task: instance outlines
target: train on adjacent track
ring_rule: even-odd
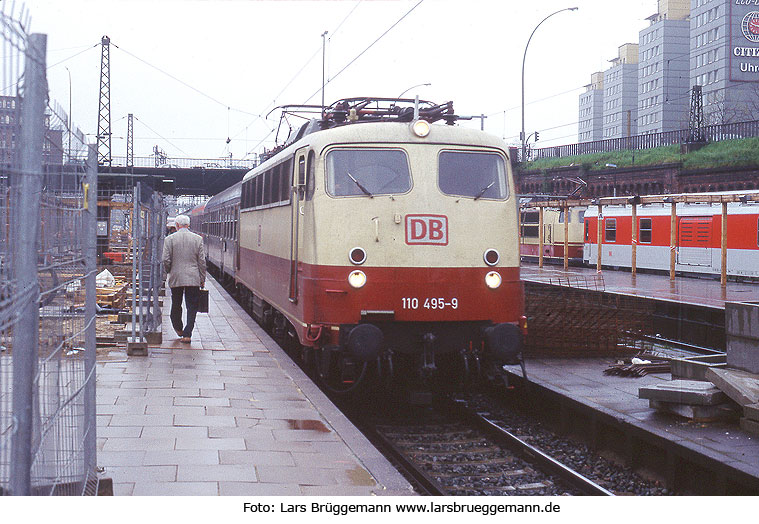
[[[726,204],[727,228],[726,246],[727,276],[735,278],[759,278],[759,192],[723,192],[698,195],[667,195],[646,198],[653,201],[637,206],[634,226],[631,204],[615,202],[602,206],[600,218],[597,205],[569,207],[568,241],[570,260],[574,263],[595,267],[598,259],[598,228],[601,228],[601,266],[630,270],[632,263],[632,244],[636,245],[636,268],[654,271],[670,271],[672,250],[675,255],[675,271],[683,274],[720,276],[722,268],[722,206],[719,200],[731,201]],[[563,260],[564,242],[564,212],[562,208],[545,207],[543,213],[543,245],[544,259],[551,261]],[[538,208],[523,208],[521,212],[521,255],[533,258],[537,257],[539,240]],[[675,228],[672,236],[672,201],[686,200],[675,204]],[[636,234],[633,241],[633,226]]]
[[[526,322],[519,271],[518,208],[507,147],[502,140],[478,130],[460,127],[451,102],[441,105],[407,99],[357,98],[340,100],[306,122],[237,184],[210,199],[196,214],[201,217],[194,228],[204,236],[209,265],[221,281],[235,289],[239,299],[261,325],[309,364],[327,387],[338,393],[350,393],[369,383],[393,382],[450,384],[485,377],[500,378],[503,365],[521,363]],[[314,106],[285,106],[283,116],[314,113]]]

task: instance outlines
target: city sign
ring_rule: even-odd
[[[741,82],[759,82],[759,0],[732,0],[730,7],[730,80]]]

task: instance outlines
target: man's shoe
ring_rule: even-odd
[[[179,330],[175,330],[176,333],[178,337],[183,337],[184,335],[183,336],[183,331]]]
[[[190,343],[191,341],[191,337],[183,336],[180,340],[181,342],[186,343]]]

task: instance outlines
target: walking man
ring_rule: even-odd
[[[162,262],[168,277],[168,284],[171,289],[172,301],[170,316],[173,327],[182,342],[190,343],[198,306],[200,288],[204,288],[206,275],[206,265],[203,241],[201,236],[191,232],[188,228],[191,220],[185,215],[178,215],[175,220],[176,232],[166,237],[164,242]],[[187,313],[186,325],[182,323],[182,302],[184,296]]]

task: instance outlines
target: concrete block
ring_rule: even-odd
[[[727,366],[727,362],[726,355],[704,355],[693,357],[674,359],[670,362],[671,368],[671,372],[673,379],[680,379],[706,381],[705,375],[707,370],[712,367],[723,368]]]
[[[127,355],[132,356],[148,356],[148,342],[145,340],[138,337],[133,338],[129,337],[127,340]]]
[[[712,368],[707,371],[706,376],[713,384],[733,400],[742,406],[759,403],[759,375],[740,370],[730,369],[716,369]]]
[[[733,402],[725,402],[715,405],[695,405],[666,402],[655,400],[649,400],[649,406],[654,409],[684,417],[697,422],[703,422],[720,420],[737,419],[741,413]]]
[[[727,346],[727,359],[728,367],[735,368],[754,373],[759,373],[759,302],[726,302],[725,307],[725,326]]]
[[[746,431],[754,434],[759,435],[759,422],[745,418],[740,418],[740,428]]]
[[[748,419],[756,421],[759,421],[759,404],[751,404],[743,407],[744,411],[744,416]]]
[[[672,403],[696,405],[714,405],[722,403],[727,400],[725,394],[708,382],[689,380],[673,380],[665,383],[649,386],[639,388],[639,398]]]
[[[114,336],[115,342],[120,343],[128,342],[131,337],[132,332],[131,323],[123,330],[115,331]],[[145,340],[151,345],[160,345],[162,342],[162,331],[157,331],[155,332],[148,332],[144,333]],[[139,323],[137,326],[137,333],[139,333]]]

